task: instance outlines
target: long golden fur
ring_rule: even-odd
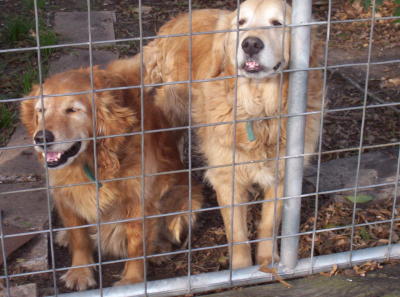
[[[56,208],[65,227],[76,227],[81,225],[107,222],[137,218],[129,222],[105,224],[100,227],[102,252],[115,256],[133,258],[143,256],[143,240],[146,240],[147,254],[163,249],[165,244],[162,240],[166,236],[178,242],[188,223],[188,216],[184,215],[145,220],[146,234],[143,234],[141,192],[144,191],[144,210],[146,216],[175,211],[188,211],[188,175],[184,173],[158,175],[145,178],[143,190],[141,180],[141,135],[106,137],[107,136],[141,131],[140,89],[132,89],[103,91],[94,93],[93,98],[95,102],[95,135],[93,131],[92,95],[88,93],[84,94],[43,97],[43,107],[39,99],[23,101],[21,108],[21,118],[29,133],[33,137],[40,160],[48,166],[50,185],[56,187],[52,191]],[[144,173],[149,174],[183,169],[177,148],[177,132],[145,133],[144,140]],[[114,88],[140,84],[139,67],[139,59],[136,57],[128,61],[122,60],[112,62],[105,71],[95,67],[93,73],[93,84],[95,89]],[[43,95],[63,94],[91,90],[90,69],[78,69],[55,75],[46,80],[43,86]],[[96,239],[95,228],[77,228],[68,230],[65,238],[72,254],[72,266],[95,263],[92,254]],[[96,284],[92,267],[72,268],[61,277],[67,288],[83,290]],[[144,130],[162,129],[169,126],[161,110],[154,105],[152,96],[145,96],[144,101]],[[117,285],[143,281],[143,260],[126,261],[122,277]],[[94,174],[95,170],[94,152],[97,156],[97,176],[99,180],[120,179],[113,181],[103,181],[98,191],[98,203],[96,197],[96,187],[93,183],[68,187],[68,185],[91,182],[90,173],[85,172],[85,167]],[[194,184],[192,208],[199,208],[202,200],[200,188]],[[35,86],[30,95],[37,97],[40,93],[39,86]],[[43,141],[50,142],[45,153]],[[80,140],[97,136],[95,143],[91,140]],[[129,67],[129,77],[125,74]]]
[[[147,78],[149,82],[166,82],[220,78],[236,75],[236,57],[238,66],[237,93],[235,78],[215,80],[210,82],[192,83],[192,114],[193,124],[211,124],[234,121],[235,101],[237,108],[236,139],[233,124],[222,124],[194,129],[199,139],[199,149],[205,156],[208,166],[229,165],[223,167],[207,170],[206,177],[216,191],[219,205],[224,207],[222,213],[228,240],[232,242],[248,242],[247,211],[245,206],[234,206],[233,231],[231,227],[231,208],[226,206],[232,205],[232,183],[234,183],[234,204],[248,201],[248,193],[255,183],[262,188],[266,202],[262,204],[261,220],[258,226],[258,238],[263,240],[258,245],[256,255],[257,264],[267,264],[278,259],[277,247],[272,240],[273,230],[279,226],[282,206],[284,170],[284,159],[274,160],[285,155],[286,137],[286,117],[281,115],[287,114],[288,85],[288,73],[283,73],[281,82],[281,70],[286,68],[290,61],[290,30],[281,26],[290,23],[291,7],[280,0],[247,0],[241,4],[239,19],[236,11],[232,12],[220,10],[195,10],[192,15],[192,32],[208,32],[218,30],[236,30],[238,18],[240,27],[244,29],[257,27],[272,26],[267,29],[250,29],[239,32],[237,41],[237,32],[196,35],[192,36],[192,75],[189,77],[189,37],[174,37],[157,39],[149,44],[144,50],[152,53],[145,62],[149,69]],[[185,125],[188,120],[188,87],[184,84],[171,85],[157,89],[156,102],[169,116],[170,122],[174,125]],[[322,78],[320,71],[309,71],[307,112],[321,110]],[[306,116],[306,128],[305,153],[313,152],[319,131],[319,113]],[[250,244],[233,244],[232,268],[246,267],[252,264]],[[159,35],[189,33],[189,15],[181,15],[164,25],[160,30]],[[235,180],[232,179],[233,145],[236,147],[235,162],[249,163],[235,166]],[[314,45],[311,61],[311,66],[317,66],[316,55],[318,48]],[[253,120],[249,127],[244,121],[263,117],[269,118],[261,120]],[[255,139],[251,139],[251,129]],[[267,159],[271,161],[254,162]]]

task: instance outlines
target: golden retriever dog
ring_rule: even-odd
[[[288,89],[288,73],[281,72],[288,67],[290,60],[290,28],[282,26],[291,22],[291,7],[282,0],[247,0],[241,4],[239,18],[237,11],[211,10],[198,10],[192,12],[192,32],[207,32],[219,30],[230,30],[234,32],[197,35],[192,36],[192,73],[189,77],[189,37],[185,36],[162,38],[152,41],[144,50],[153,52],[145,62],[148,68],[147,79],[151,82],[167,82],[210,79],[214,81],[192,83],[192,107],[191,114],[194,124],[216,124],[211,126],[201,126],[194,130],[198,138],[200,151],[204,156],[209,167],[218,167],[207,170],[205,176],[215,190],[222,214],[228,241],[234,243],[232,249],[232,267],[236,269],[252,265],[251,247],[248,243],[247,216],[246,206],[236,206],[232,208],[232,203],[237,204],[247,202],[254,185],[261,187],[266,202],[262,203],[261,219],[258,225],[258,244],[256,254],[256,262],[260,264],[268,264],[274,260],[278,261],[277,245],[273,240],[273,235],[280,223],[283,192],[284,170],[284,160],[280,158],[285,156]],[[188,88],[185,83],[163,86],[157,90],[156,102],[168,115],[172,125],[186,125],[188,121]],[[307,111],[317,111],[321,109],[322,87],[322,76],[320,71],[309,71]],[[314,113],[306,116],[305,153],[313,152],[319,133],[319,113]],[[160,29],[158,35],[189,33],[189,17],[186,13],[171,20]],[[317,46],[313,46],[311,65],[317,66]],[[234,179],[232,163],[242,163],[235,166]],[[233,126],[235,117],[238,122]],[[236,32],[237,26],[242,30]],[[235,78],[237,72],[239,77]]]
[[[40,159],[48,167],[49,179],[57,211],[65,227],[76,227],[68,230],[65,238],[72,254],[72,267],[61,277],[67,288],[83,290],[96,284],[92,267],[73,268],[79,266],[95,263],[92,254],[96,241],[96,228],[75,228],[81,225],[103,223],[100,227],[100,241],[102,252],[118,257],[129,258],[140,258],[126,261],[119,285],[143,281],[144,276],[143,249],[143,240],[146,240],[147,255],[155,252],[166,236],[178,242],[188,223],[188,215],[183,214],[143,220],[143,209],[146,216],[164,213],[188,210],[188,173],[182,173],[153,175],[157,173],[184,169],[179,157],[176,132],[145,133],[143,137],[144,147],[142,152],[142,135],[135,133],[141,131],[141,110],[140,89],[134,88],[119,90],[107,90],[93,93],[84,92],[91,90],[90,69],[78,69],[55,75],[47,79],[43,85],[43,101],[38,99],[23,101],[21,108],[21,118],[33,140]],[[115,61],[104,70],[93,68],[93,85],[96,90],[129,86],[140,84],[139,68],[139,60],[137,56],[129,61]],[[154,105],[152,96],[145,96],[143,127],[145,131],[166,128],[168,124],[161,110]],[[193,185],[192,208],[199,208],[202,200],[201,191],[198,185]],[[40,91],[36,85],[30,95],[39,97]],[[100,182],[97,195],[96,185],[92,182],[96,175]],[[60,96],[53,96],[67,93],[82,93]],[[140,175],[149,174],[142,182]],[[125,75],[126,67],[129,67],[129,76]],[[127,136],[114,136],[125,133],[132,133]],[[112,223],[117,220],[126,220],[126,222]],[[141,198],[142,192],[144,196],[144,206]],[[142,173],[142,154],[144,161]],[[191,217],[194,223],[195,214]]]

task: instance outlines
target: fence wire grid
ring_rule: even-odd
[[[144,130],[144,104],[146,88],[156,88],[177,84],[187,84],[189,92],[188,114],[192,109],[192,84],[234,78],[236,90],[239,74],[236,58],[236,75],[197,80],[192,78],[192,37],[204,34],[236,32],[236,47],[239,48],[239,31],[259,29],[268,30],[271,26],[256,28],[227,30],[204,32],[192,32],[192,11],[200,6],[194,1],[185,1],[190,26],[187,34],[154,35],[146,36],[143,26],[144,11],[153,5],[151,1],[135,1],[138,23],[137,36],[110,40],[92,40],[92,14],[94,3],[89,0],[81,2],[87,13],[88,42],[65,43],[41,46],[40,0],[33,0],[33,5],[36,46],[1,48],[0,55],[36,52],[36,62],[40,95],[31,97],[1,97],[1,104],[18,104],[25,100],[39,99],[44,108],[43,98],[90,94],[92,102],[92,113],[96,114],[95,93],[107,91],[133,89],[140,89],[140,100],[141,130],[137,132],[98,136],[61,141],[44,142],[46,154],[48,145],[86,141],[93,141],[94,181],[62,185],[51,185],[48,172],[49,168],[45,167],[45,185],[32,188],[11,189],[1,188],[0,199],[6,199],[16,194],[39,192],[45,193],[48,213],[48,227],[42,230],[26,230],[16,233],[5,233],[3,219],[4,214],[0,213],[0,240],[2,251],[4,292],[5,296],[12,296],[12,285],[46,278],[51,287],[39,294],[46,296],[159,296],[187,294],[274,280],[274,275],[259,271],[258,265],[238,270],[232,270],[231,254],[227,253],[234,245],[245,244],[254,245],[262,241],[280,240],[281,261],[271,263],[282,277],[300,276],[329,270],[335,265],[345,267],[368,261],[384,261],[400,257],[400,246],[397,239],[400,235],[394,229],[400,222],[396,207],[399,193],[400,143],[395,130],[391,141],[372,144],[365,144],[367,114],[383,107],[398,114],[400,101],[396,98],[374,100],[369,86],[371,68],[398,65],[400,61],[400,55],[378,60],[373,59],[375,25],[380,22],[396,23],[400,20],[399,16],[382,16],[378,11],[379,2],[374,0],[369,8],[370,16],[352,17],[341,19],[332,19],[332,9],[340,0],[309,1],[292,0],[292,13],[298,17],[289,24],[281,24],[285,28],[289,28],[293,43],[309,43],[311,28],[323,28],[324,33],[318,37],[324,42],[323,57],[319,67],[310,67],[298,53],[291,48],[291,62],[297,58],[300,62],[280,71],[280,90],[283,85],[283,74],[289,73],[292,81],[297,80],[303,88],[292,95],[299,99],[307,88],[307,74],[312,71],[323,71],[321,110],[312,112],[304,110],[306,97],[289,104],[289,110],[276,116],[253,118],[249,120],[237,120],[237,91],[234,100],[234,121],[209,124],[194,124],[190,115],[188,125],[163,129]],[[191,224],[193,215],[203,215],[229,208],[232,212],[240,206],[260,206],[267,202],[275,202],[274,217],[276,213],[276,199],[270,200],[261,199],[238,203],[234,201],[234,181],[232,185],[232,199],[229,207],[206,202],[200,209],[192,209],[192,175],[210,169],[227,167],[232,169],[232,176],[235,181],[235,167],[274,161],[276,178],[281,159],[286,162],[285,195],[281,199],[284,203],[282,232],[273,232],[273,238],[253,238],[243,242],[210,242],[204,246],[194,244],[193,237],[209,228],[203,224],[195,235]],[[105,225],[141,221],[144,237],[146,233],[146,220],[185,214],[190,218],[186,246],[167,252],[147,254],[146,240],[143,240],[143,256],[133,258],[111,259],[102,256],[100,236],[96,237],[97,245],[95,249],[97,253],[94,263],[72,267],[92,267],[96,269],[98,287],[82,292],[69,292],[61,287],[60,274],[70,270],[70,266],[58,267],[57,262],[67,253],[56,247],[54,232],[85,228],[96,228],[97,232]],[[314,152],[303,153],[304,143],[295,143],[290,151],[280,158],[277,144],[278,157],[212,166],[194,165],[191,154],[196,129],[203,127],[233,124],[235,138],[237,123],[275,119],[288,121],[288,142],[300,132],[299,125],[304,124],[305,117],[318,113],[321,117],[318,144]],[[145,156],[141,154],[141,175],[106,179],[98,179],[96,141],[116,137],[141,136],[141,152],[145,151],[144,139],[145,135],[164,131],[187,131],[187,156],[186,169],[146,174],[145,169]],[[141,217],[101,222],[99,195],[101,184],[132,179],[140,179],[141,189],[145,189],[145,178],[186,172],[189,176],[188,210],[154,215],[145,215],[145,194],[141,191]],[[43,94],[44,73],[43,50],[59,50],[83,46],[88,48],[91,87],[89,91],[47,95]],[[189,36],[189,75],[188,80],[147,84],[143,80],[145,62],[142,54],[147,42],[155,39]],[[94,63],[93,53],[97,47],[139,43],[136,49],[141,59],[140,84],[115,88],[95,89],[93,74]],[[60,188],[76,187],[90,184],[96,185],[97,222],[73,227],[63,227],[55,223],[51,191]],[[334,63],[329,62],[332,25],[367,23],[366,61]],[[6,254],[6,240],[31,235],[49,237],[49,268],[35,271],[12,270],[14,258]],[[357,85],[362,98],[357,106],[337,106],[328,102],[330,80],[335,73],[350,68],[365,69],[364,85]],[[355,140],[346,147],[324,148],[324,132],[326,118],[332,115],[353,113],[361,112],[360,131]],[[321,186],[321,172],[323,164],[332,160],[332,156],[346,157],[355,156],[354,184],[331,189]],[[391,179],[365,183],[362,179],[363,153],[376,150],[391,150],[396,169]],[[391,189],[390,212],[387,217],[374,220],[357,221],[360,202],[358,198],[366,191],[385,187]],[[109,265],[125,263],[130,260],[144,260],[144,283],[112,288],[104,278],[109,278]],[[336,194],[355,198],[346,204],[351,218],[342,224],[327,224],[321,227],[321,212]],[[185,272],[178,275],[157,276],[157,269],[149,266],[148,260],[165,256],[185,258]],[[324,253],[315,245],[320,244],[322,234],[337,234],[347,231],[348,249]],[[357,230],[370,230],[373,225],[388,225],[386,240],[374,238],[364,232],[363,236],[380,243],[359,249],[355,243],[360,236]],[[221,262],[216,269],[194,269],[199,263],[193,263],[193,255],[197,253],[209,255],[223,248],[223,252],[211,258]],[[315,171],[315,188],[306,192],[302,190],[304,157],[310,157]],[[325,20],[313,20],[310,15],[312,5],[324,5],[326,9]],[[36,145],[27,143],[0,147],[0,154],[19,149],[31,149]],[[311,238],[308,242],[307,257],[301,251],[306,237]],[[230,9],[239,9],[242,1],[231,1]],[[232,150],[232,160],[236,160],[236,144]],[[308,219],[303,220],[302,213],[308,211]],[[275,181],[274,190],[277,197],[278,185]],[[94,115],[92,126],[96,129],[96,119]],[[344,239],[338,235],[334,242]],[[200,1],[205,9],[208,3]],[[277,140],[281,138],[279,126]],[[290,104],[301,104],[297,108]],[[299,31],[297,38],[292,34]],[[292,78],[300,73],[300,77]]]

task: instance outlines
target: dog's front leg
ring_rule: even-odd
[[[89,287],[95,286],[96,282],[93,275],[93,271],[92,267],[87,267],[73,268],[73,266],[79,266],[93,263],[92,250],[92,243],[88,233],[88,228],[68,229],[68,244],[72,257],[72,267],[61,278],[64,282],[66,287],[70,289],[85,290]],[[86,223],[83,219],[77,216],[71,209],[67,209],[62,203],[56,203],[56,207],[65,227],[75,227],[85,225]]]
[[[240,206],[230,207],[232,204],[232,174],[231,169],[223,168],[209,170],[207,174],[208,178],[212,184],[217,194],[217,199],[220,206],[226,206],[221,211],[225,227],[226,234],[228,242],[244,242],[248,241],[247,216],[247,206]],[[234,244],[232,247],[232,268],[235,269],[251,266],[252,262],[250,245],[247,242],[242,244]],[[246,187],[235,182],[235,187],[234,204],[248,201],[248,193]],[[232,220],[232,211],[233,213],[233,223]]]
[[[143,256],[143,242],[142,221],[135,221],[133,222],[126,223],[127,249],[127,254],[128,258],[133,258]],[[130,260],[125,263],[124,271],[123,271],[121,280],[115,283],[116,286],[120,285],[124,285],[133,283],[142,282],[144,278],[144,264],[143,260]]]
[[[271,263],[273,258],[275,262],[279,262],[279,257],[277,245],[277,241],[272,238],[275,230],[275,235],[277,235],[281,219],[282,206],[283,202],[279,198],[283,197],[283,182],[282,180],[276,188],[272,186],[265,190],[264,200],[270,200],[270,202],[264,202],[262,208],[261,220],[258,226],[258,238],[266,240],[258,243],[257,250],[257,254],[256,259],[258,264],[263,265],[267,265]]]

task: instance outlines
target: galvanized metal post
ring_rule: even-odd
[[[304,70],[292,72],[290,75],[288,104],[287,139],[286,154],[289,158],[286,159],[285,170],[285,183],[284,196],[299,196],[299,198],[294,198],[285,200],[283,211],[282,232],[283,236],[294,235],[299,232],[300,212],[302,187],[303,169],[303,157],[290,157],[300,155],[304,153],[304,139],[305,115],[297,115],[306,112],[308,72]],[[310,45],[310,26],[299,26],[291,28],[291,61],[290,65],[291,69],[304,69],[309,67]],[[292,236],[282,239],[281,250],[281,263],[292,270],[296,266],[298,258],[298,248],[299,236]],[[294,0],[292,8],[292,25],[299,25],[311,22],[311,0]]]

